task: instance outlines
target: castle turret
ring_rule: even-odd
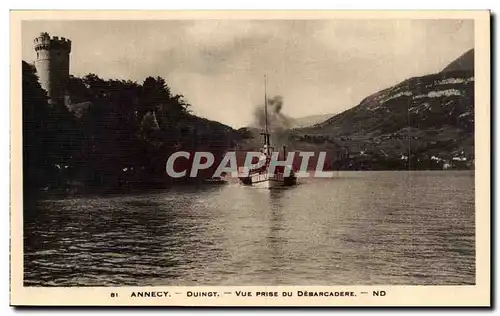
[[[71,41],[63,37],[60,38],[56,36],[51,38],[48,33],[44,32],[34,39],[34,46],[37,56],[35,63],[36,68],[40,83],[42,88],[46,90],[51,103],[54,104],[64,104],[64,98],[67,92],[67,85],[69,78],[69,72],[71,45]]]

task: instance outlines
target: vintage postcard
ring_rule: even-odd
[[[490,306],[490,11],[11,11],[11,305],[266,306]]]

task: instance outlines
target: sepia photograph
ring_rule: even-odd
[[[320,305],[353,304],[362,297],[399,296],[393,286],[417,288],[424,293],[427,287],[452,286],[489,290],[489,236],[476,234],[482,226],[489,235],[489,199],[478,199],[479,192],[489,198],[489,34],[479,47],[478,28],[489,24],[489,11],[466,14],[391,14],[287,15],[189,14],[164,18],[113,14],[87,15],[20,14],[13,68],[17,68],[18,101],[12,101],[19,114],[13,132],[19,144],[18,173],[14,174],[18,201],[11,209],[12,262],[17,257],[18,287],[34,291],[101,288],[107,299],[139,300],[130,304],[144,304],[143,298],[160,300],[155,304],[174,304],[178,296],[188,305],[217,305],[230,298],[273,305],[273,298],[287,305],[301,304],[300,300],[321,299]],[[134,289],[121,293],[115,288]]]

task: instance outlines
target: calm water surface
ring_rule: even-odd
[[[474,173],[467,171],[404,172],[338,172],[333,179],[303,179],[300,185],[288,189],[271,191],[231,185],[177,188],[146,194],[84,197],[39,201],[33,217],[25,221],[25,286],[193,285],[281,285],[460,284],[475,284],[475,270]]]

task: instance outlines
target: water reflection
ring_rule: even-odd
[[[304,184],[281,190],[263,190],[235,185],[218,186],[180,187],[153,193],[43,200],[32,207],[35,215],[25,220],[25,285],[61,286],[160,285],[188,285],[361,284],[475,284],[474,196],[473,175],[458,173],[429,174],[381,173],[360,173],[343,174],[337,179],[311,180]]]

